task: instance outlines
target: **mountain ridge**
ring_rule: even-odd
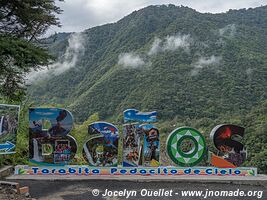
[[[175,117],[190,118],[206,116],[216,118],[217,114],[210,114],[224,108],[229,112],[233,110],[238,113],[245,112],[255,106],[260,104],[266,100],[266,90],[265,75],[259,73],[265,71],[267,46],[266,37],[266,6],[251,9],[231,10],[225,13],[215,14],[200,13],[190,8],[171,6],[150,6],[134,12],[115,23],[108,24],[88,29],[83,32],[84,38],[84,53],[78,60],[75,66],[66,71],[59,76],[52,77],[30,87],[29,92],[33,97],[45,97],[56,103],[64,103],[76,116],[77,121],[83,121],[97,111],[103,119],[115,116],[128,107],[135,107],[141,110],[159,110],[163,119],[171,119]],[[174,50],[163,50],[149,57],[148,53],[156,38],[160,39],[163,46],[170,40],[180,36],[180,38],[188,36],[192,41],[189,45],[189,53],[180,46]],[[132,58],[141,58],[145,65],[135,68],[123,67],[118,63],[119,56],[127,53],[131,53]],[[249,80],[249,73],[256,73],[257,80],[251,80],[251,84],[243,84],[243,80]],[[67,47],[66,39],[55,45],[61,46],[61,56]],[[190,76],[191,70],[200,65],[196,76]],[[212,59],[220,59],[219,63],[204,64]],[[243,103],[238,103],[233,96],[240,100],[241,95],[246,97]],[[232,106],[227,100],[218,90],[234,102]],[[218,85],[219,81],[226,82],[225,87]],[[225,28],[227,30],[221,34],[220,30]],[[237,70],[245,72],[238,75]],[[199,108],[199,105],[204,105],[205,109]],[[232,91],[232,96],[226,92]],[[157,79],[155,84],[153,78]],[[246,95],[251,94],[251,98]],[[178,109],[175,105],[180,105]]]

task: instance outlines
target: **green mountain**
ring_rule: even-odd
[[[35,104],[61,104],[73,113],[76,122],[83,122],[94,113],[98,113],[101,120],[109,120],[115,123],[122,122],[122,111],[128,108],[134,108],[144,111],[157,110],[159,114],[161,133],[169,133],[174,127],[187,125],[197,128],[203,132],[208,141],[209,133],[214,126],[221,123],[232,123],[246,127],[246,143],[249,154],[249,158],[246,164],[258,167],[261,172],[267,173],[267,139],[266,135],[267,127],[267,5],[253,9],[230,10],[221,14],[200,13],[187,7],[177,7],[173,5],[163,6],[150,6],[134,12],[115,23],[95,27],[78,34],[59,33],[45,40],[49,42],[45,45],[58,59],[56,68],[49,73],[45,72],[38,75],[43,79],[34,80],[28,88],[28,92]]]
[[[56,76],[52,75],[36,83],[28,89],[30,94],[35,99],[47,100],[51,103],[61,103],[67,106],[73,113],[77,121],[83,121],[97,111],[102,119],[108,118],[119,114],[126,108],[132,107],[142,110],[158,110],[161,119],[186,118],[201,118],[206,117],[215,119],[222,115],[244,114],[250,111],[253,107],[262,104],[266,99],[267,43],[267,7],[265,6],[253,9],[231,10],[226,13],[217,14],[201,13],[186,7],[177,7],[173,5],[151,6],[134,12],[115,23],[96,27],[86,30],[81,34],[83,39],[82,43],[83,53],[79,53],[77,61],[73,67]],[[68,39],[72,36],[69,34],[60,34],[49,47],[52,53],[58,57],[62,56],[68,47]]]

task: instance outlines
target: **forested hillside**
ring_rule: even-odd
[[[113,122],[121,122],[122,111],[128,108],[134,108],[144,111],[158,110],[162,131],[168,133],[174,126],[183,125],[192,126],[201,130],[207,138],[210,130],[216,125],[222,123],[233,123],[244,126],[246,130],[246,142],[248,146],[249,156],[248,165],[255,165],[265,172],[267,168],[267,148],[266,144],[267,114],[267,5],[253,9],[231,10],[226,13],[217,14],[201,13],[187,7],[177,7],[173,5],[164,6],[151,6],[134,12],[115,23],[105,25],[92,28],[80,33],[69,34],[65,33],[52,36],[45,40],[50,41],[46,45],[58,59],[57,63],[52,66],[52,71],[47,70],[39,74],[37,79],[29,77],[28,93],[35,105],[46,104],[61,104],[73,113],[76,122],[81,123],[94,113],[98,113],[101,120],[109,120]]]

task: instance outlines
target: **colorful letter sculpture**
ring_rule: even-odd
[[[83,149],[83,155],[85,159],[89,162],[89,165],[94,166],[106,167],[117,166],[118,162],[118,143],[119,139],[118,130],[114,125],[106,122],[97,122],[90,124],[88,127],[88,133],[91,138],[84,144]]]
[[[240,166],[245,160],[247,156],[247,152],[244,146],[241,142],[242,139],[244,135],[245,129],[242,127],[234,125],[219,125],[215,127],[212,129],[210,136],[215,146],[218,150],[222,156],[218,156],[212,153],[209,153],[210,159],[211,164],[217,167],[228,168],[228,167],[232,167],[232,168]]]
[[[76,153],[77,149],[77,145],[75,140],[72,136],[68,135],[72,129],[73,125],[73,118],[70,112],[64,109],[54,108],[29,108],[29,136],[30,158],[30,162],[48,164],[66,164],[70,162],[74,157]]]
[[[159,151],[160,153],[159,133],[158,129],[153,125],[148,123],[154,122],[158,121],[156,120],[157,112],[140,112],[135,109],[129,109],[124,112],[124,122],[129,124],[124,124],[123,133],[123,167],[134,167],[139,165],[152,166],[159,166]],[[139,124],[144,123],[146,124]]]
[[[130,122],[140,122],[149,123],[156,122],[157,120],[157,113],[156,111],[150,112],[139,112],[138,110],[134,109],[128,109],[124,111],[124,121],[125,123]]]
[[[20,107],[16,105],[12,105],[0,104],[0,154],[11,154],[15,153],[16,140],[18,124],[19,113]]]
[[[141,142],[141,138],[143,134],[143,132],[142,128],[140,128],[138,124],[125,124],[123,128],[123,166],[126,167],[135,167],[142,163],[141,157],[142,147]]]
[[[159,166],[159,157],[160,153],[159,148],[160,150],[159,136],[159,132],[157,128],[153,125],[149,124],[145,125],[143,125],[141,126],[143,130],[144,134],[144,148],[143,153],[144,151],[143,158],[143,162],[144,166],[148,166],[153,167]]]
[[[77,145],[75,139],[69,135],[73,127],[73,118],[70,112],[64,109],[54,108],[29,108],[29,140],[30,162],[40,164],[45,164],[60,165],[69,164],[74,157],[77,151]],[[157,121],[157,112],[141,112],[135,109],[129,109],[124,111],[123,140],[123,150],[122,161],[123,167],[136,167],[140,166],[149,167],[157,167],[160,163],[160,138],[159,131],[153,123]],[[90,166],[99,167],[118,167],[118,155],[119,131],[117,127],[110,123],[104,122],[96,122],[88,125],[88,138],[83,145],[83,156]],[[209,160],[212,166],[222,168],[235,168],[240,166],[245,160],[247,156],[247,152],[241,141],[244,136],[245,128],[234,125],[225,124],[214,127],[210,134],[210,136],[218,152],[217,154],[209,152]],[[205,139],[200,132],[193,128],[189,127],[180,127],[171,132],[168,137],[166,143],[167,154],[174,163],[183,167],[192,167],[200,163],[206,154],[207,150]],[[18,123],[19,106],[6,105],[0,104],[0,154],[14,153],[14,149],[16,142],[16,134]]]
[[[182,127],[177,129],[175,129],[169,136],[168,135],[166,147],[167,145],[167,152],[172,161],[178,165],[187,167],[188,166],[194,166],[199,163],[202,159],[206,152],[206,145],[204,137],[202,136],[200,132],[192,128],[186,127]]]

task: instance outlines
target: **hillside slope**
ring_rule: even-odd
[[[161,119],[185,118],[201,118],[206,117],[215,119],[221,115],[246,113],[266,100],[267,42],[267,6],[253,9],[233,10],[220,14],[203,14],[189,8],[170,5],[168,6],[151,6],[134,12],[115,23],[97,27],[86,30],[81,34],[83,39],[83,53],[79,55],[75,66],[56,76],[51,76],[32,85],[29,89],[30,95],[36,99],[49,99],[49,103],[63,103],[73,112],[77,121],[84,121],[93,113],[98,112],[101,118],[108,118],[121,113],[125,108],[134,107],[141,110],[155,110],[159,111]],[[71,35],[65,35],[51,46],[54,54],[58,56],[63,54],[68,45],[67,40]]]

